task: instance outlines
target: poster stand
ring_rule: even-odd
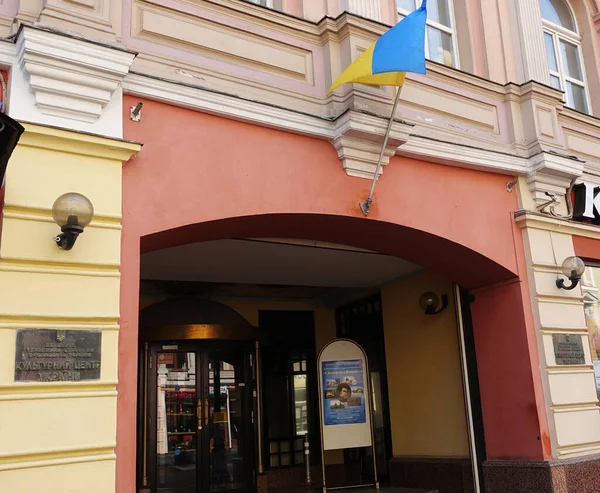
[[[370,487],[374,487],[379,490],[373,422],[373,408],[371,383],[367,356],[362,347],[350,339],[339,338],[328,342],[320,351],[317,358],[317,367],[319,398],[320,429],[321,441],[322,492]],[[325,460],[325,450],[340,450],[357,447],[371,447],[373,460],[374,482],[361,484],[327,487]],[[353,372],[342,370],[347,367],[356,370],[360,365],[362,370],[362,399],[364,403],[364,421],[359,409],[350,416],[350,424],[334,423],[324,408],[331,390],[326,390],[336,382],[340,383],[338,379],[326,380],[328,374]],[[338,433],[338,429],[342,429],[342,433]],[[335,428],[333,431],[325,428]],[[345,433],[344,426],[349,432]],[[334,405],[329,407],[334,410]]]

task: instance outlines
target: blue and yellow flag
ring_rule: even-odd
[[[421,7],[411,13],[384,34],[346,69],[330,87],[329,92],[346,83],[358,83],[370,85],[381,85],[402,86],[407,72],[425,74],[426,70],[425,59],[425,29],[427,16],[426,7],[426,0],[423,0]]]

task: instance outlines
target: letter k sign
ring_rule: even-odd
[[[600,223],[600,187],[590,183],[582,183],[574,187],[575,197],[575,203],[573,215],[574,219],[590,219],[595,223]]]

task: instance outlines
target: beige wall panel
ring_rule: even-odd
[[[14,368],[16,344],[16,331],[12,329],[0,328],[0,383],[12,383],[14,380]],[[2,419],[0,416],[0,422]]]
[[[566,405],[576,403],[591,403],[597,401],[595,389],[595,377],[592,370],[583,372],[554,372],[548,375],[552,404],[555,405]]]
[[[402,94],[403,101],[420,108],[427,108],[428,112],[433,112],[450,116],[455,120],[461,120],[481,129],[497,133],[499,128],[499,124],[497,110],[496,106],[478,101],[429,86],[423,85],[412,81],[405,85]]]
[[[583,303],[562,302],[557,300],[547,301],[538,300],[539,314],[541,327],[574,328],[582,328],[586,326],[583,307]]]
[[[175,47],[188,50],[192,48],[201,54],[248,66],[254,69],[300,80],[312,85],[314,82],[312,52],[265,37],[221,24],[160,8],[138,1],[135,6],[133,31],[135,35],[163,44],[167,43]]]
[[[76,317],[85,318],[102,317],[119,318],[119,277],[93,277],[89,276],[6,271],[0,271],[0,315],[52,317]]]
[[[535,285],[535,289],[538,295],[545,296],[559,296],[563,298],[570,298],[576,301],[581,300],[581,293],[579,289],[575,289],[570,291],[561,289],[557,287],[556,282],[557,278],[562,277],[560,278],[567,279],[563,276],[559,276],[556,272],[538,271],[534,271]],[[567,286],[570,281],[566,281]]]
[[[121,218],[121,164],[114,161],[77,154],[47,150],[31,147],[17,146],[11,159],[11,164],[8,168],[6,182],[6,205],[12,207],[21,207],[51,210],[53,204],[57,197],[63,193],[74,191],[84,194],[92,201],[96,215]]]
[[[544,359],[541,359],[540,364],[547,366],[555,366],[556,364],[554,352],[552,334],[542,334],[542,346],[540,349],[543,351]]]
[[[536,106],[537,120],[537,125],[539,133],[543,136],[553,140],[556,136],[555,115],[552,109],[539,106]]]
[[[600,155],[600,141],[592,136],[574,132],[568,130],[564,130],[565,141],[567,148],[577,154],[581,154],[586,156],[591,157],[596,161]]]
[[[528,246],[528,253],[531,257],[533,264],[551,264],[555,265],[555,259],[550,240],[550,231],[528,228],[524,230],[523,229],[526,246]]]
[[[20,455],[45,452],[63,452],[67,449],[98,448],[114,446],[116,434],[116,396],[44,399],[36,401],[26,400],[18,400],[0,401],[0,437],[0,455]],[[93,416],[93,422],[89,421]]]
[[[120,229],[97,227],[93,223],[85,229],[84,234],[80,235],[75,248],[68,252],[58,247],[51,238],[60,233],[60,229],[51,219],[40,216],[40,221],[25,220],[14,218],[8,213],[4,218],[2,225],[3,235],[0,245],[0,258],[25,261],[30,260],[37,262],[89,263],[117,268],[120,263]]]
[[[24,469],[8,470],[0,470],[0,483],[3,493],[32,493],[32,485],[43,485],[42,492],[47,493],[115,493],[115,459],[66,464],[60,464],[43,467],[36,467]]]
[[[557,412],[554,414],[555,418],[558,443],[559,447],[564,447],[582,444],[587,444],[596,442],[600,442],[600,411],[596,406],[588,409],[564,412]]]
[[[390,376],[388,384],[394,456],[469,457],[465,408],[454,306],[452,302],[446,311],[436,316],[425,316],[418,303],[420,295],[427,290],[447,294],[452,298],[452,284],[430,272],[416,277],[411,277],[383,288],[382,293],[387,369]]]

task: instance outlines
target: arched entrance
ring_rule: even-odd
[[[472,312],[483,405],[487,457],[491,459],[543,459],[550,453],[546,418],[526,279],[522,241],[513,219],[517,197],[506,192],[506,177],[408,159],[392,158],[379,185],[370,217],[363,218],[357,205],[368,191],[369,182],[344,175],[332,147],[326,142],[209,116],[148,101],[144,123],[138,126],[126,121],[127,137],[148,143],[140,155],[124,167],[119,387],[117,484],[129,485],[135,470],[135,409],[128,404],[136,395],[138,324],[141,255],[181,245],[235,238],[288,238],[330,242],[387,254],[417,264],[470,290],[476,297]],[[178,134],[162,131],[167,121],[177,122]]]
[[[142,384],[140,388],[140,415],[138,435],[142,438],[139,457],[142,485],[153,487],[153,491],[176,491],[182,493],[202,491],[248,491],[248,486],[254,482],[255,454],[253,414],[258,394],[254,386],[254,362],[259,342],[262,337],[260,329],[255,327],[232,309],[220,303],[183,297],[172,299],[151,305],[140,312],[139,333],[144,365],[140,365]]]

